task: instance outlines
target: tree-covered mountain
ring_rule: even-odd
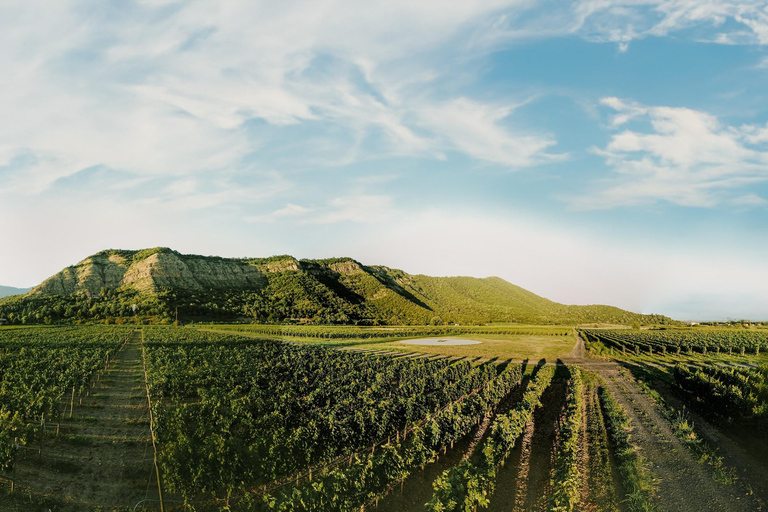
[[[525,323],[669,323],[670,319],[657,315],[640,315],[609,306],[569,306],[553,302],[496,277],[484,278],[413,275],[383,266],[366,266],[350,258],[315,260],[298,260],[290,256],[250,259],[239,259],[181,254],[165,247],[138,251],[112,250],[103,251],[59,272],[25,295],[0,299],[0,315],[13,323],[120,320],[136,315],[148,321],[171,322],[178,315],[181,320],[253,320],[269,322],[297,320],[325,323],[397,324],[520,322]]]
[[[8,296],[24,294],[28,293],[32,289],[28,288],[20,288],[5,286],[0,285],[0,298],[6,297]]]

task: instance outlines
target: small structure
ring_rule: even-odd
[[[0,318],[0,325],[4,325],[7,324],[7,320],[4,318]]]

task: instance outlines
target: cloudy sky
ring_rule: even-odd
[[[498,276],[566,304],[609,303],[637,311],[663,313],[682,319],[768,317],[768,5],[765,1],[633,0],[343,1],[57,1],[5,0],[0,7],[0,284],[29,286],[101,249],[169,246],[181,252],[235,256],[264,256],[287,253],[300,257],[351,256],[363,262],[434,275]]]

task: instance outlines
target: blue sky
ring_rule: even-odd
[[[367,264],[383,264],[429,275],[497,275],[559,302],[608,304],[685,319],[768,317],[768,80],[768,4],[764,1],[582,1],[389,2],[378,5],[353,1],[276,2],[84,2],[65,0],[57,2],[2,2],[0,17],[0,218],[4,251],[0,251],[0,284],[27,287],[101,249],[169,246],[184,252],[240,257],[288,253],[301,257],[352,256]]]

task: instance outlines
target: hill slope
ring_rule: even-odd
[[[51,277],[23,297],[11,297],[0,301],[0,314],[13,322],[46,322],[62,320],[99,320],[132,316],[135,304],[139,315],[167,322],[178,312],[182,319],[234,320],[252,318],[262,321],[279,321],[287,319],[309,319],[325,323],[403,324],[517,322],[526,323],[578,323],[582,322],[639,323],[668,323],[667,317],[642,315],[607,306],[569,306],[555,303],[496,277],[484,278],[413,275],[383,266],[366,266],[350,258],[315,260],[298,260],[288,255],[257,259],[237,259],[180,254],[165,247],[139,251],[107,250],[91,256]]]

